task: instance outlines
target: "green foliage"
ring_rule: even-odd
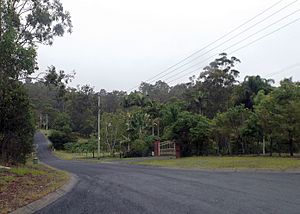
[[[21,81],[25,79],[37,70],[36,53],[37,48],[36,43],[52,44],[54,37],[63,35],[65,30],[71,31],[72,26],[69,13],[63,10],[62,5],[59,0],[52,1],[48,0],[40,1],[42,0],[35,1],[31,0],[27,1],[18,1],[2,0],[0,6],[0,102],[0,148],[1,162],[10,163],[24,163],[28,154],[32,151],[32,143],[34,131],[34,126],[32,113],[27,93]]]
[[[244,82],[239,85],[235,90],[233,98],[236,105],[241,105],[241,104],[245,105],[245,107],[249,109],[253,109],[254,102],[254,98],[258,93],[258,92],[263,90],[265,94],[267,94],[271,92],[273,88],[271,87],[271,83],[274,83],[274,80],[270,79],[266,79],[262,78],[258,75],[256,76],[247,76],[244,78]]]
[[[62,150],[65,150],[69,152],[73,152],[74,143],[66,143],[63,145],[64,149]]]
[[[244,126],[248,118],[250,117],[251,113],[250,111],[242,106],[239,106],[231,108],[227,111],[228,112],[220,113],[214,119],[216,137],[219,133],[220,134],[228,139],[227,144],[228,153],[231,154],[244,154],[245,152],[245,146],[243,141],[242,140],[242,132],[244,128]]]
[[[32,151],[32,142],[34,131],[34,123],[31,111],[29,100],[22,84],[18,82],[11,81],[11,83],[4,88],[0,83],[0,149],[0,161],[7,163],[25,163],[26,159],[26,155]]]
[[[92,87],[85,85],[78,89],[70,92],[67,96],[68,99],[66,103],[66,112],[70,115],[70,119],[72,126],[72,130],[79,133],[85,137],[89,137],[92,133],[96,131],[96,122],[97,116],[96,118],[97,110],[97,97]]]
[[[97,103],[99,94],[101,98],[101,131],[101,150],[113,155],[117,152],[123,153],[128,156],[143,156],[153,151],[153,142],[157,140],[169,141],[173,140],[180,144],[184,155],[204,155],[215,154],[222,155],[229,154],[236,155],[268,153],[271,155],[276,152],[280,154],[288,152],[292,155],[300,150],[299,140],[300,136],[299,113],[299,83],[288,79],[284,80],[279,87],[271,86],[273,80],[267,80],[257,76],[247,76],[241,84],[237,80],[239,72],[233,68],[240,62],[236,57],[228,57],[225,53],[205,67],[198,79],[192,77],[189,83],[177,85],[172,87],[161,81],[154,84],[142,83],[140,89],[129,94],[121,91],[107,92],[103,89],[97,94],[93,88],[87,85],[75,88],[66,88],[65,74],[56,70],[52,67],[44,82],[50,83],[47,88],[39,83],[27,84],[33,101],[36,112],[48,113],[50,126],[65,133],[73,133],[87,140],[76,143],[70,143],[66,140],[63,148],[70,152],[93,153],[97,148],[95,137],[97,130],[97,116],[98,112]],[[59,98],[60,82],[63,82],[63,92]]]
[[[58,113],[56,116],[56,117],[53,124],[53,128],[59,131],[66,133],[70,133],[72,131],[71,126],[71,120],[70,116],[66,113]]]
[[[204,106],[200,108],[205,108],[205,106],[209,104],[209,108],[205,109],[205,115],[209,117],[209,118],[213,118],[218,112],[223,112],[227,110],[229,106],[230,101],[230,97],[233,91],[234,85],[237,81],[236,79],[240,72],[234,69],[235,64],[241,61],[235,57],[228,58],[226,53],[222,53],[219,58],[216,59],[203,69],[204,70],[200,75],[196,84],[196,89],[201,90],[202,96],[199,101],[202,106]],[[197,96],[199,100],[199,95],[197,95]]]
[[[49,139],[52,143],[54,148],[60,150],[66,149],[64,145],[68,143],[76,142],[77,140],[72,134],[68,133],[60,132],[62,131],[53,130],[50,135],[49,138]]]
[[[183,155],[188,155],[197,154],[197,155],[206,153],[203,151],[206,150],[211,146],[209,141],[210,131],[210,121],[206,117],[188,112],[183,112],[179,114],[178,120],[174,124],[172,128],[172,138],[176,140],[177,142],[181,144],[183,151]]]
[[[16,32],[18,36],[18,43],[23,44],[27,44],[31,45],[37,42],[52,45],[54,37],[59,36],[63,36],[66,30],[71,33],[72,25],[69,12],[63,10],[63,6],[59,0],[40,0],[18,1],[2,0],[1,3],[2,10],[1,17],[0,29],[0,33],[5,31],[10,28],[13,28]]]
[[[126,153],[126,156],[129,157],[140,157],[147,156],[152,152],[149,149],[149,147],[146,142],[140,139],[136,139],[132,144],[131,151]]]

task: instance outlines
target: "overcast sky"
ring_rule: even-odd
[[[54,45],[49,47],[43,46],[39,48],[38,62],[41,72],[51,65],[68,72],[76,70],[76,77],[71,86],[88,84],[95,87],[95,91],[104,88],[109,91],[116,90],[127,90],[152,77],[215,40],[274,4],[278,0],[253,0],[249,1],[233,0],[147,0],[75,0],[61,0],[66,10],[70,11],[74,27],[72,34],[55,40]],[[300,81],[300,66],[280,72],[283,69],[300,62],[300,20],[293,24],[233,54],[243,62],[237,67],[240,72],[240,80],[247,75],[259,75],[272,78],[278,82],[284,77],[291,77],[295,80]],[[192,62],[189,66],[202,62],[203,66],[213,59],[208,57],[221,52],[231,45],[244,39],[243,42],[226,51],[228,53],[253,41],[300,17],[299,11],[266,30],[248,39],[245,38],[280,19],[300,9],[300,1],[290,0],[283,0],[270,10],[222,40],[207,48],[196,56],[201,55],[268,16],[285,7],[290,3],[295,2],[267,20],[221,46]],[[191,75],[199,75],[201,70],[192,71],[201,66],[199,65],[176,76],[173,76],[187,67],[186,66],[161,79],[169,82],[185,74],[183,78],[173,81],[170,85],[181,82],[186,82]],[[270,76],[273,72],[277,75]]]

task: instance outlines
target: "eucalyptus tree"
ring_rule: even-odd
[[[206,110],[206,115],[212,119],[218,112],[222,112],[227,110],[230,106],[230,100],[231,94],[233,90],[234,85],[238,82],[236,79],[240,72],[234,69],[235,65],[241,61],[235,57],[228,57],[226,53],[221,53],[219,58],[216,59],[207,66],[205,67],[203,72],[201,72],[196,85],[202,92],[206,94],[209,103],[211,103],[210,108]]]
[[[26,156],[30,151],[32,146],[33,126],[29,101],[23,85],[19,80],[26,78],[38,69],[36,60],[37,54],[37,44],[41,44],[51,45],[56,36],[63,36],[66,31],[71,32],[72,26],[70,15],[63,7],[59,0],[1,0],[0,3],[0,93],[1,116],[0,125],[0,135],[1,159],[6,162],[13,161],[24,161]],[[17,114],[15,107],[21,110]],[[13,122],[18,119],[18,123]]]
[[[101,135],[104,143],[108,151],[112,156],[118,147],[121,151],[123,146],[122,144],[126,138],[127,125],[126,124],[126,113],[122,111],[119,111],[115,113],[110,113],[104,112],[102,116],[101,125]]]

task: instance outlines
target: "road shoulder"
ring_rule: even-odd
[[[78,181],[78,177],[76,175],[69,173],[70,175],[70,179],[67,184],[63,185],[62,187],[51,193],[45,196],[40,199],[35,201],[16,210],[11,213],[13,214],[29,214],[34,213],[39,210],[45,207],[54,202],[72,190],[75,185],[76,185]]]

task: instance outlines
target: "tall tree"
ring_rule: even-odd
[[[196,84],[197,88],[207,95],[207,99],[211,104],[209,109],[207,109],[206,114],[208,117],[213,118],[217,112],[222,112],[227,110],[230,106],[230,98],[234,85],[238,81],[235,79],[239,76],[239,71],[235,70],[234,66],[241,61],[235,57],[228,58],[226,53],[222,53],[219,58],[216,59],[203,69],[204,70],[200,75]]]
[[[64,10],[59,0],[1,0],[0,5],[0,84],[1,121],[0,141],[2,160],[6,162],[13,161],[24,161],[32,146],[30,142],[33,135],[33,127],[30,108],[27,95],[22,84],[19,80],[27,77],[37,70],[36,51],[38,43],[48,44],[52,44],[55,36],[63,36],[66,29],[71,33],[72,26],[69,13]],[[11,114],[18,106],[22,110],[15,114]],[[18,125],[13,121],[18,120]],[[15,155],[10,155],[14,152]]]

